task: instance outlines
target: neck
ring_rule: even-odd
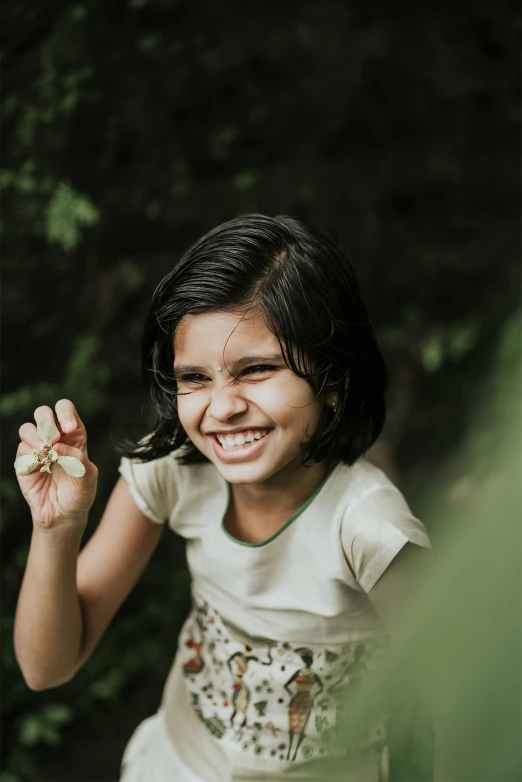
[[[250,542],[258,542],[266,539],[276,532],[301,506],[312,493],[317,489],[333,466],[331,463],[323,463],[307,467],[300,467],[296,470],[293,465],[289,471],[282,471],[268,481],[258,484],[239,484],[231,486],[232,499],[227,514],[227,527],[232,534],[242,540]]]

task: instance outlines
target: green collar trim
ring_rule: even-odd
[[[321,491],[330,477],[340,464],[337,463],[313,492],[304,502],[289,518],[276,532],[264,541],[256,542],[248,542],[239,540],[229,533],[226,529],[224,521],[229,506],[232,498],[231,484],[226,481],[228,498],[227,506],[223,515],[221,523],[222,530],[227,537],[236,544],[242,546],[250,548],[257,548],[265,546],[276,538],[296,520],[311,504]]]

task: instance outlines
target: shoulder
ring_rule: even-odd
[[[383,489],[399,490],[397,488],[381,469],[374,465],[363,457],[358,460],[351,466],[344,464],[340,465],[337,470],[338,478],[344,486],[344,493],[346,502],[345,507],[352,507],[364,498],[375,491]]]
[[[334,470],[321,492],[321,506],[327,506],[327,512],[333,513],[338,520],[344,520],[350,517],[358,506],[367,498],[371,496],[379,503],[386,505],[387,499],[384,494],[385,492],[402,497],[401,493],[383,471],[366,460],[362,458],[352,465],[340,464]]]
[[[413,528],[417,528],[419,523],[424,530],[423,525],[414,516],[403,494],[383,471],[363,458],[350,467],[346,465],[340,466],[338,478],[343,487],[341,511],[345,527],[354,526],[354,530],[359,523],[368,528],[373,522],[377,527],[380,519],[382,529],[386,528],[386,522],[397,523],[400,527],[404,527],[406,518],[411,519]]]
[[[181,511],[192,506],[196,497],[200,500],[206,497],[210,498],[220,486],[219,474],[214,466],[209,462],[190,464],[183,464],[183,449],[178,449],[162,457],[146,462],[142,462],[122,457],[118,470],[128,483],[132,495],[138,506],[151,520],[161,524],[168,519],[173,527]]]
[[[159,458],[148,461],[143,461],[122,457],[120,461],[119,472],[128,484],[132,496],[138,506],[147,517],[157,523],[163,523],[170,516],[170,510],[179,498],[182,490],[177,460],[174,452]]]
[[[366,593],[370,590],[392,561],[408,542],[427,548],[431,546],[425,527],[420,520],[415,517],[401,492],[384,472],[364,459],[360,459],[354,466],[343,468],[346,472],[346,485],[343,497],[341,516],[341,541],[345,557],[357,581]]]

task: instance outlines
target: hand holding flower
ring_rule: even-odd
[[[25,423],[20,428],[20,441],[14,465],[21,490],[30,507],[35,524],[42,527],[52,527],[64,522],[81,520],[85,522],[96,493],[97,469],[87,456],[87,433],[72,402],[65,399],[56,403],[56,424],[53,410],[46,406],[38,407],[34,414],[36,424]]]
[[[37,430],[44,442],[42,450],[33,449],[32,455],[21,456],[15,461],[14,466],[17,474],[26,475],[40,467],[40,472],[51,472],[51,464],[57,462],[65,471],[69,475],[76,477],[83,477],[86,471],[82,462],[74,457],[68,456],[60,456],[51,446],[53,439],[60,435],[52,421],[44,420],[37,423]]]

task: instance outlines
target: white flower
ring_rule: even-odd
[[[41,450],[33,449],[32,455],[25,455],[20,457],[15,461],[14,465],[16,473],[22,475],[27,475],[39,467],[41,472],[51,472],[51,466],[55,461],[62,467],[67,474],[76,477],[83,477],[86,471],[83,463],[78,458],[67,456],[59,456],[55,450],[51,447],[52,440],[58,435],[58,431],[52,422],[47,420],[38,422],[37,429],[44,443]]]

